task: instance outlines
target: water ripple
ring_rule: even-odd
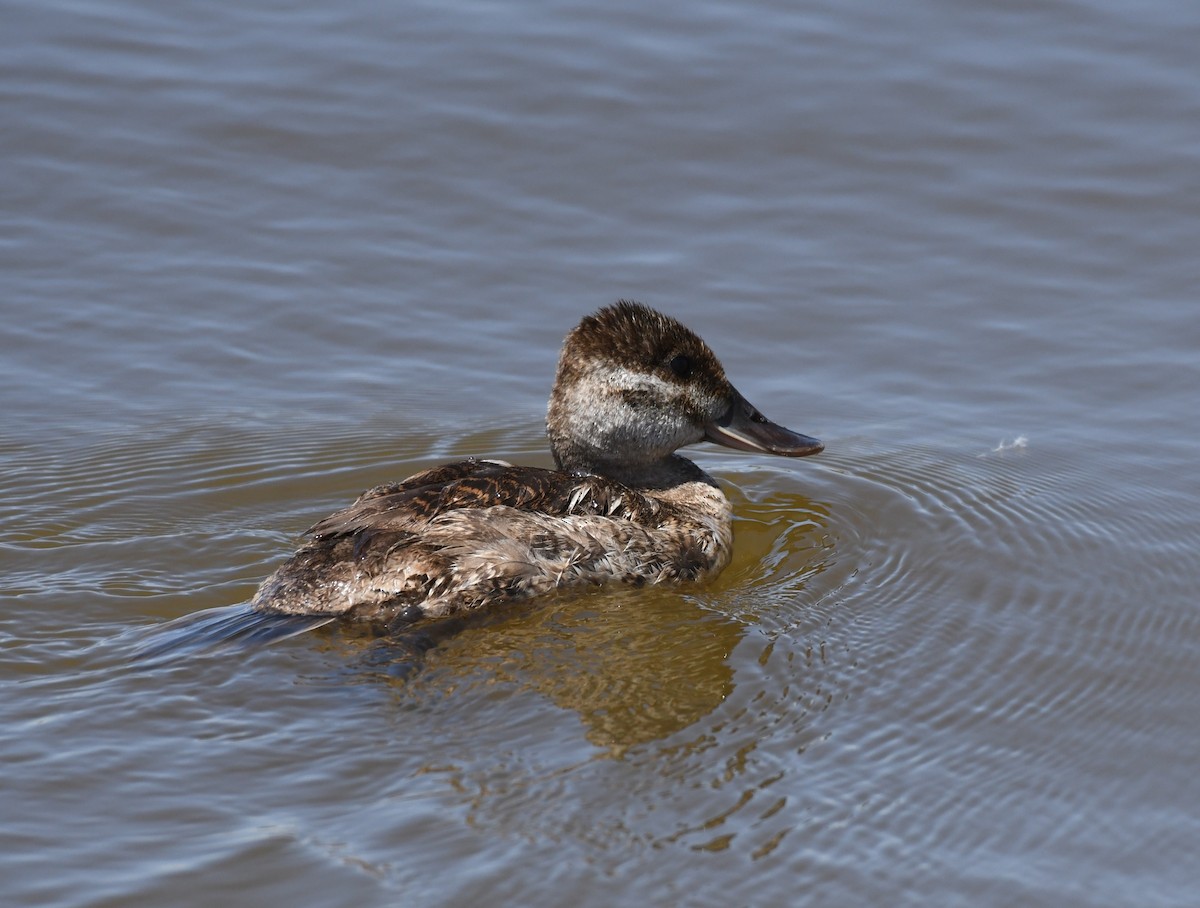
[[[1161,640],[1195,635],[1197,622],[1178,555],[1197,530],[1188,510],[1152,488],[1096,491],[1083,482],[1090,469],[1062,451],[910,448],[883,450],[851,441],[800,471],[791,465],[719,458],[711,468],[728,487],[737,514],[735,562],[709,587],[649,593],[635,590],[537,604],[440,639],[413,675],[414,654],[365,638],[319,632],[292,651],[327,665],[309,683],[326,690],[390,690],[419,733],[460,756],[461,766],[435,772],[478,828],[516,829],[540,841],[602,841],[613,868],[646,846],[766,862],[804,842],[798,862],[817,852],[843,878],[870,889],[869,868],[894,859],[894,840],[922,850],[930,867],[947,867],[978,849],[1034,851],[1088,836],[1079,795],[1062,790],[1063,777],[1109,778],[1085,745],[1100,729],[1117,729],[1127,748],[1154,748],[1166,715],[1181,704],[1146,700],[1187,665],[1184,653],[1162,653]],[[523,461],[545,455],[531,430],[445,440],[415,434],[399,456],[378,428],[321,437],[183,426],[134,439],[108,438],[71,449],[10,448],[4,492],[9,516],[36,515],[39,528],[15,532],[0,553],[20,608],[77,597],[92,627],[43,645],[23,669],[35,677],[41,660],[95,651],[101,674],[115,671],[113,606],[142,598],[162,618],[202,611],[185,620],[189,643],[235,642],[248,628],[236,606],[313,512],[432,458],[493,449]],[[136,639],[147,672],[176,671],[179,626],[161,624],[159,635]],[[989,810],[1010,814],[1037,809],[1055,820],[1014,833],[986,823]],[[1141,571],[1148,599],[1121,608],[1112,571]],[[578,723],[594,750],[549,748],[547,730]],[[619,803],[603,796],[632,766],[638,779]],[[504,747],[483,757],[495,737],[496,709],[508,712]],[[535,809],[551,793],[559,807],[550,815]],[[868,842],[856,836],[866,816],[875,834]],[[1079,620],[1095,608],[1107,622]],[[168,659],[152,650],[165,639]]]

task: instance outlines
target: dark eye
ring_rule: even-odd
[[[694,371],[694,364],[691,358],[685,354],[679,354],[672,359],[669,363],[669,367],[676,376],[685,379],[690,378]]]

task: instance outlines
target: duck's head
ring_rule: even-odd
[[[823,450],[822,442],[772,423],[744,399],[730,383],[719,361],[705,342],[679,322],[638,303],[622,300],[589,316],[567,335],[561,352],[547,419],[547,432],[559,468],[623,475],[659,464],[679,448],[705,439],[736,449],[793,457],[815,454]]]

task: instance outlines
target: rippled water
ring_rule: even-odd
[[[629,5],[194,6],[100,1],[80,4],[8,4],[0,60],[4,121],[0,219],[0,681],[3,685],[0,896],[13,905],[667,905],[1192,905],[1200,840],[1197,565],[1200,519],[1194,423],[1200,374],[1198,9],[1186,3],[1017,5],[701,3],[675,9]],[[547,466],[541,421],[560,339],[581,315],[625,295],[680,316],[712,344],[741,392],[775,420],[827,442],[823,455],[796,463],[699,446],[694,456],[725,485],[737,511],[735,562],[710,586],[565,597],[402,641],[326,627],[271,644],[166,652],[189,621],[229,621],[310,524],[370,486],[472,453]]]

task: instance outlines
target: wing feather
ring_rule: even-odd
[[[439,515],[453,510],[502,506],[554,516],[587,513],[638,520],[651,519],[659,510],[658,504],[642,494],[605,477],[473,459],[426,470],[403,481],[376,487],[362,494],[354,503],[318,522],[307,532],[317,539],[363,534],[370,536],[398,534],[416,530]]]

